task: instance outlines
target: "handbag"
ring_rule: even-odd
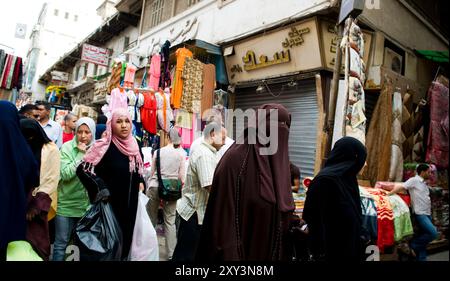
[[[175,201],[181,198],[181,193],[182,185],[181,180],[177,179],[162,179],[161,173],[160,162],[160,149],[158,149],[157,152],[156,164],[157,168],[158,180],[159,185],[158,190],[159,198],[164,200],[167,201]]]

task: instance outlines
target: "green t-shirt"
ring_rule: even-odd
[[[82,217],[90,206],[88,194],[86,190],[80,181],[76,174],[76,170],[78,163],[83,159],[84,153],[78,151],[76,137],[74,139],[64,144],[61,148],[61,169],[60,174],[61,178],[58,187],[57,211],[57,215],[68,217]]]

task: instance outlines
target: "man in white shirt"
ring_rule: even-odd
[[[436,228],[432,223],[431,210],[430,188],[425,181],[430,177],[430,167],[425,164],[419,164],[416,169],[417,175],[402,184],[397,184],[389,194],[395,194],[399,192],[407,190],[409,192],[411,199],[412,209],[416,219],[416,221],[420,231],[416,233],[414,239],[411,241],[410,246],[414,251],[418,261],[426,261],[427,255],[426,249],[428,244],[437,238],[438,234]]]
[[[225,153],[231,146],[235,141],[227,136],[227,131],[224,126],[222,119],[220,116],[211,116],[207,121],[207,125],[210,123],[214,122],[222,125],[222,132],[225,136],[225,140],[223,145],[219,150],[217,153],[218,159],[219,162],[220,160]],[[189,151],[191,155],[200,145],[205,139],[204,135],[202,133],[202,136],[194,140],[190,147]]]
[[[215,170],[218,162],[217,152],[223,145],[225,137],[223,134],[222,128],[219,123],[212,122],[205,127],[204,134],[205,139],[195,150],[190,156],[185,186],[182,191],[182,197],[177,203],[177,212],[180,217],[180,224],[178,234],[178,241],[173,256],[173,261],[193,261],[199,240],[204,217]]]
[[[63,131],[61,125],[56,122],[50,119],[50,113],[51,107],[49,103],[42,101],[36,103],[40,117],[39,121],[44,130],[49,138],[59,147],[60,149],[63,143]]]

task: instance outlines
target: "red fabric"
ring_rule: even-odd
[[[65,143],[72,140],[74,137],[74,133],[69,133],[63,132],[63,143]]]
[[[9,55],[8,55],[5,63],[3,77],[2,76],[3,80],[1,86],[1,87],[6,88],[7,84],[8,76],[11,69],[12,60],[13,56]]]
[[[157,101],[154,93],[150,92],[145,92],[147,93],[143,93],[144,99],[144,104],[141,108],[141,119],[143,127],[146,131],[152,134],[156,134],[157,132]]]
[[[22,68],[22,58],[18,57],[17,58],[15,65],[13,74],[11,83],[11,87],[14,88],[16,87],[19,79],[19,69]]]
[[[405,194],[398,194],[396,195],[400,196],[403,200],[408,206],[409,207],[411,207],[411,199],[409,195]]]
[[[393,246],[395,242],[395,238],[394,217],[392,207],[389,199],[386,195],[385,191],[378,189],[367,188],[367,191],[371,194],[375,201],[377,208],[378,233],[377,244],[382,254],[386,247]]]
[[[449,144],[448,142],[449,138],[448,134],[449,128],[449,123],[448,119],[449,111],[449,93],[448,88],[438,82],[433,82],[428,93],[428,98],[430,106],[430,128],[428,138],[428,143],[426,157],[426,163],[433,163],[440,168],[447,169],[449,160],[448,156],[449,154]]]

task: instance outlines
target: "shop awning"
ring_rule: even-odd
[[[439,63],[449,63],[449,52],[447,51],[442,51],[424,50],[415,50],[416,53],[422,57],[423,57],[429,60]]]
[[[225,62],[223,56],[222,51],[220,46],[197,39],[191,39],[184,42],[174,45],[170,47],[172,55],[177,49],[184,47],[192,51],[197,58],[201,61],[205,63],[204,56],[200,53],[205,53],[212,56],[212,61],[207,62],[212,63],[216,66],[216,78],[217,82],[227,86],[228,82],[228,78],[226,73]]]

